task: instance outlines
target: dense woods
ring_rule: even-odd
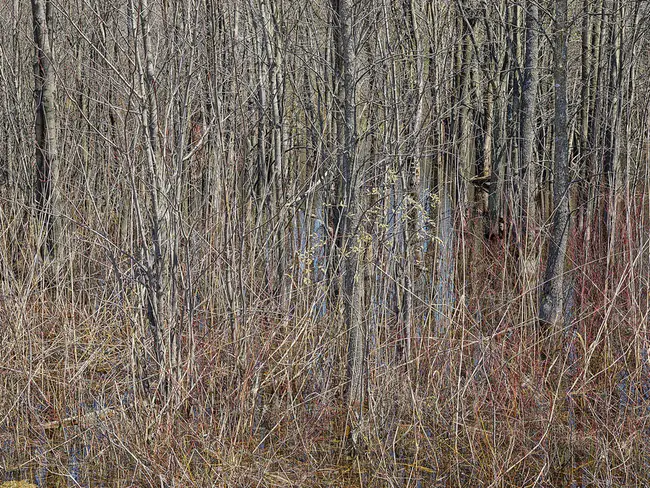
[[[26,479],[42,486],[391,486],[642,486],[650,483],[650,371],[648,322],[650,309],[650,3],[636,0],[398,0],[30,0],[0,4],[0,331],[0,481]]]

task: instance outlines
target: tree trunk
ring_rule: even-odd
[[[343,132],[341,139],[343,144],[340,152],[341,184],[341,199],[340,224],[344,255],[342,293],[344,308],[344,320],[348,333],[347,372],[347,398],[350,406],[361,407],[364,398],[363,389],[366,349],[366,335],[363,323],[363,311],[364,283],[360,260],[360,241],[357,234],[360,230],[360,220],[359,192],[362,179],[361,172],[362,168],[356,157],[356,108],[355,85],[356,81],[355,56],[355,40],[352,26],[353,0],[333,0],[338,32],[337,54],[340,61],[340,68],[337,74],[343,94],[341,117],[338,129]]]
[[[537,165],[534,160],[536,103],[539,80],[539,74],[537,66],[538,52],[538,38],[537,29],[539,29],[538,8],[535,1],[528,1],[526,13],[525,53],[521,111],[520,118],[520,140],[521,210],[523,237],[522,275],[525,287],[535,285],[539,259],[538,252],[534,245],[535,236],[530,232],[538,215],[537,196]]]
[[[49,0],[32,0],[33,31],[35,46],[34,70],[35,82],[36,116],[35,126],[36,144],[36,168],[35,199],[37,208],[41,215],[43,231],[39,240],[39,251],[42,258],[50,260],[55,258],[56,245],[60,237],[58,217],[59,195],[57,185],[59,168],[58,163],[57,140],[58,124],[56,110],[56,93],[55,74],[53,68],[51,33],[52,26],[51,5]]]
[[[171,184],[164,157],[158,118],[157,84],[152,43],[150,35],[151,27],[149,19],[150,11],[148,0],[139,0],[137,11],[134,0],[130,1],[132,28],[135,36],[139,32],[142,39],[133,39],[136,44],[141,40],[142,52],[137,46],[135,53],[142,99],[141,118],[145,141],[147,168],[147,186],[149,190],[149,230],[141,229],[141,234],[148,237],[144,253],[146,260],[146,275],[144,279],[144,299],[149,328],[152,337],[155,360],[158,376],[158,393],[167,400],[176,389],[180,372],[180,353],[177,306],[178,290],[173,278],[177,270],[179,229],[172,220],[172,212],[179,208],[175,190]]]
[[[557,0],[555,11],[554,64],[555,104],[554,129],[555,139],[553,181],[553,216],[551,234],[539,311],[539,323],[546,327],[562,326],[564,282],[564,270],[570,223],[569,196],[568,192],[569,184],[568,176],[569,172],[567,123],[567,23],[567,0]]]

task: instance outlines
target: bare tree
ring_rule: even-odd
[[[36,111],[35,131],[36,135],[36,155],[35,200],[42,219],[43,229],[39,242],[39,249],[43,258],[54,259],[57,244],[60,238],[58,216],[59,193],[58,186],[59,165],[58,156],[58,123],[56,109],[56,100],[57,94],[52,45],[52,6],[50,0],[32,0],[33,33],[35,45],[34,68]]]
[[[334,0],[333,5],[337,43],[336,48],[339,61],[337,75],[342,95],[338,101],[340,105],[339,140],[342,144],[339,155],[340,175],[340,210],[338,226],[343,237],[343,280],[341,289],[344,308],[344,320],[348,336],[347,371],[348,385],[346,389],[349,405],[360,409],[364,398],[364,382],[366,347],[366,332],[363,319],[364,282],[363,278],[359,236],[361,219],[360,192],[363,179],[363,166],[356,156],[357,133],[356,116],[356,85],[357,81],[356,54],[356,43],[354,27],[354,0]]]
[[[542,325],[552,327],[561,326],[563,318],[565,267],[570,221],[569,198],[569,173],[567,121],[567,45],[569,25],[567,19],[567,0],[556,0],[554,23],[554,68],[555,104],[554,127],[553,201],[552,225],[546,267],[540,301],[539,320]]]
[[[647,410],[649,284],[650,94],[650,2],[627,0],[488,1],[228,0],[11,0],[0,5],[0,71],[0,307],[8,340],[0,341],[0,463],[22,477],[34,461],[72,476],[85,451],[137,486],[250,486],[262,483],[420,486],[627,484],[644,485],[648,452],[636,448]],[[542,329],[563,341],[547,362],[538,354]],[[117,479],[73,480],[83,485],[117,483]],[[342,433],[353,456],[340,455]],[[94,437],[98,421],[107,439]],[[47,279],[55,261],[57,281]],[[44,259],[34,259],[33,241]]]
[[[520,202],[522,217],[521,226],[524,233],[523,242],[524,251],[520,261],[523,268],[522,273],[526,280],[526,285],[536,280],[539,258],[535,245],[535,234],[530,232],[537,224],[538,217],[537,193],[538,179],[538,166],[534,160],[536,107],[539,78],[538,58],[539,54],[539,32],[540,27],[536,0],[526,2],[525,27],[525,52],[520,121],[520,158],[519,167],[521,182]]]

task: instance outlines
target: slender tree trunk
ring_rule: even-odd
[[[537,194],[537,165],[534,160],[536,103],[539,80],[539,74],[537,65],[538,53],[538,36],[537,31],[539,27],[538,10],[537,3],[533,0],[526,3],[526,22],[524,72],[522,91],[522,99],[520,119],[520,158],[522,229],[524,233],[522,245],[524,250],[521,262],[523,267],[522,272],[525,281],[523,286],[530,286],[529,282],[536,279],[539,259],[538,253],[534,245],[535,236],[530,233],[538,217]]]
[[[59,209],[58,176],[59,172],[58,155],[58,123],[56,111],[56,85],[52,54],[52,25],[51,4],[49,0],[32,0],[33,31],[35,46],[34,68],[36,109],[35,133],[36,137],[36,161],[35,202],[42,219],[43,229],[39,243],[39,251],[42,258],[50,260],[55,258],[56,245],[60,237],[58,217]]]
[[[588,205],[588,181],[591,172],[589,150],[589,128],[590,100],[591,96],[590,89],[590,79],[592,74],[591,59],[591,38],[589,6],[590,4],[589,0],[583,0],[581,43],[582,50],[581,57],[581,83],[579,132],[579,166],[578,171],[581,182],[577,191],[577,207],[578,211],[577,220],[579,235],[584,236],[588,224],[586,218],[587,214],[586,210]]]
[[[406,264],[403,277],[402,303],[403,333],[405,357],[407,363],[412,358],[411,349],[413,345],[413,335],[418,341],[421,334],[421,326],[413,324],[413,297],[418,292],[415,288],[416,281],[415,277],[417,261],[421,261],[421,244],[417,224],[423,222],[422,215],[422,206],[418,207],[421,191],[420,177],[422,170],[422,138],[421,134],[424,115],[424,96],[425,86],[423,49],[418,26],[419,18],[416,3],[412,0],[404,4],[405,16],[408,26],[411,47],[414,58],[414,73],[410,88],[414,106],[414,112],[411,116],[412,121],[409,125],[409,152],[402,178],[406,180],[403,184],[406,191],[406,222],[404,240],[404,255]]]
[[[489,157],[491,161],[490,168],[489,193],[487,199],[488,208],[484,234],[486,238],[493,239],[501,234],[506,198],[506,180],[508,157],[508,141],[509,131],[508,112],[511,105],[508,101],[507,91],[517,60],[513,58],[513,50],[509,49],[500,54],[493,52],[495,65],[494,82],[490,84],[493,100],[491,121],[492,120],[491,138],[493,142],[492,147],[485,150],[491,153]],[[491,36],[490,42],[498,42],[507,43],[509,29],[508,25],[501,25],[499,36]],[[509,9],[508,15],[513,15],[514,9]]]
[[[149,328],[152,338],[159,385],[158,393],[167,400],[176,389],[180,373],[180,354],[177,300],[179,291],[175,279],[178,264],[179,232],[176,219],[172,219],[172,212],[180,211],[179,202],[175,201],[177,194],[171,183],[166,164],[158,118],[158,99],[157,92],[159,85],[156,76],[153,47],[151,39],[150,8],[147,0],[139,0],[136,11],[135,0],[130,1],[132,31],[140,36],[133,41],[137,44],[135,52],[142,101],[141,118],[145,141],[147,168],[146,174],[149,200],[149,230],[141,229],[141,234],[148,237],[145,250],[146,268],[144,299]],[[141,41],[141,52],[137,41]]]
[[[553,175],[553,219],[546,266],[539,311],[539,323],[548,327],[562,326],[563,312],[564,272],[570,222],[569,195],[569,171],[567,121],[567,40],[568,36],[567,11],[567,0],[556,0],[555,15],[554,62],[555,104],[554,131],[555,139]]]
[[[348,385],[346,394],[350,406],[361,408],[364,398],[363,385],[366,351],[366,333],[363,321],[363,312],[364,282],[361,267],[360,240],[357,235],[360,230],[360,214],[359,195],[362,178],[362,167],[356,156],[356,100],[355,91],[356,77],[355,38],[353,30],[353,0],[334,0],[338,34],[338,56],[340,60],[340,69],[337,73],[343,94],[342,108],[339,128],[343,133],[340,157],[342,206],[340,216],[340,226],[342,230],[344,256],[342,294],[344,306],[344,320],[348,333],[347,372]]]

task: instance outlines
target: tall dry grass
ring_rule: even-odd
[[[34,479],[44,486],[84,485],[91,486],[315,486],[645,486],[648,481],[648,420],[650,383],[647,347],[648,236],[645,211],[634,215],[637,225],[621,229],[613,248],[594,237],[588,243],[577,232],[573,235],[566,328],[541,338],[533,326],[538,278],[521,272],[515,251],[506,239],[487,243],[461,222],[456,254],[456,301],[443,329],[436,324],[433,301],[416,300],[413,312],[421,334],[413,339],[412,356],[404,363],[396,352],[401,337],[391,315],[376,301],[366,315],[372,333],[368,350],[367,399],[360,414],[347,409],[343,399],[346,336],[339,309],[331,306],[323,316],[313,311],[323,283],[293,280],[286,296],[277,296],[261,281],[243,281],[249,291],[244,314],[235,317],[219,297],[205,293],[184,336],[183,389],[177,392],[178,402],[145,401],[138,391],[150,370],[138,355],[150,346],[140,316],[136,286],[110,280],[109,271],[86,277],[71,261],[58,289],[48,288],[48,265],[36,262],[4,278],[0,308],[5,327],[0,347],[1,366],[0,401],[1,462],[5,479]],[[367,262],[369,278],[381,272],[376,263]],[[357,449],[351,453],[345,442],[353,436]],[[245,268],[241,276],[265,276]],[[424,277],[423,288],[432,287],[431,276]],[[150,391],[156,391],[156,377],[150,376]],[[9,256],[5,239],[2,256]]]

